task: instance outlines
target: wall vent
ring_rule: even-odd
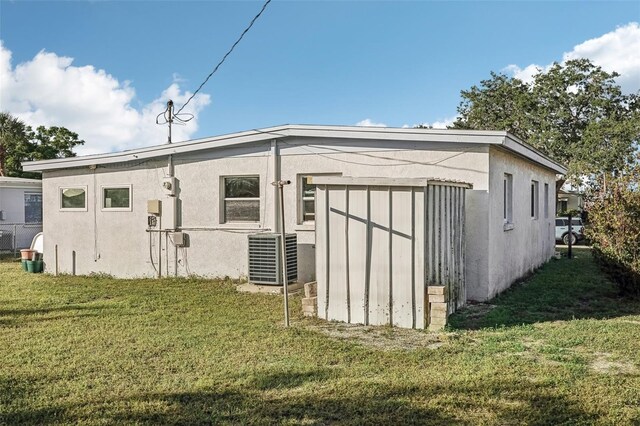
[[[266,233],[248,235],[249,251],[248,249],[249,281],[252,283],[266,285],[282,285],[282,265],[280,249],[280,234]],[[293,233],[285,235],[286,245],[287,273],[288,283],[297,281],[297,235]]]

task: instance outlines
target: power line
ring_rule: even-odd
[[[232,53],[235,48],[251,28],[267,7],[271,0],[267,0],[262,7],[258,14],[252,19],[250,23],[231,47],[215,67],[213,70],[206,78],[189,98],[176,113],[177,116],[188,104],[202,88],[225,61],[228,56]]]

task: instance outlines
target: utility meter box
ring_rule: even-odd
[[[147,205],[147,210],[148,214],[160,215],[161,213],[161,200],[148,200]]]
[[[166,195],[173,196],[175,196],[177,188],[176,189],[177,181],[175,177],[165,177],[164,176],[162,185]]]

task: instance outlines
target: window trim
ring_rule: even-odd
[[[513,174],[507,173],[505,172],[503,175],[503,230],[507,231],[514,229],[513,214]]]
[[[59,211],[76,212],[88,211],[88,185],[69,185],[67,186],[58,186],[58,196],[59,200],[58,201]],[[67,189],[83,189],[85,193],[85,204],[83,208],[72,208],[66,207],[66,208],[62,206],[62,191]]]
[[[539,182],[535,180],[531,180],[530,189],[530,210],[531,220],[535,220],[539,219]]]
[[[226,175],[220,176],[220,201],[219,224],[260,224],[263,217],[262,206],[264,201],[262,199],[263,195],[260,181],[261,177],[259,174],[235,174],[231,175]],[[258,178],[258,183],[259,197],[234,197],[226,198],[226,190],[225,179],[230,178],[247,178],[250,177]],[[227,220],[225,206],[227,200],[234,201],[258,201],[258,220]]]
[[[549,199],[549,194],[550,196],[549,188],[549,184],[545,182],[544,187],[544,218],[547,219],[549,218],[549,204],[550,206]]]
[[[310,197],[304,197],[303,192],[304,188],[304,184],[303,179],[306,179],[307,177],[326,176],[342,176],[342,172],[322,172],[318,173],[301,173],[297,174],[296,184],[297,184],[296,192],[297,212],[297,225],[315,225],[315,220],[304,220],[304,202],[310,200]],[[313,199],[315,203],[315,194]]]
[[[133,195],[132,184],[116,184],[112,185],[101,185],[101,194],[100,201],[101,211],[112,212],[131,212],[133,204]],[[122,189],[125,188],[129,190],[129,207],[105,207],[105,189]]]
[[[28,190],[23,192],[23,197],[24,203],[23,201],[24,211],[24,223],[27,224],[41,224],[43,221],[43,195],[41,191],[40,192],[31,190]],[[26,201],[25,199],[27,195],[40,195],[40,221],[32,222],[28,222],[27,219],[26,205]]]

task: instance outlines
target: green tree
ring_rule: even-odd
[[[18,176],[21,169],[20,163],[22,158],[26,158],[29,151],[29,145],[28,132],[31,130],[22,121],[4,112],[0,112],[0,176]]]
[[[639,94],[624,95],[615,81],[616,73],[608,73],[586,59],[577,59],[561,64],[556,63],[546,72],[539,71],[530,84],[502,74],[491,73],[490,79],[461,92],[462,100],[458,108],[459,117],[452,127],[465,129],[506,130],[522,138],[534,147],[569,166],[569,177],[588,174],[616,173],[632,161],[640,136]]]
[[[76,146],[84,144],[84,141],[79,139],[77,134],[63,127],[54,126],[50,127],[38,126],[35,131],[18,119],[3,111],[0,115],[0,175],[18,177],[39,177],[38,174],[22,172],[21,162],[25,161],[72,157],[76,155],[73,150]]]

